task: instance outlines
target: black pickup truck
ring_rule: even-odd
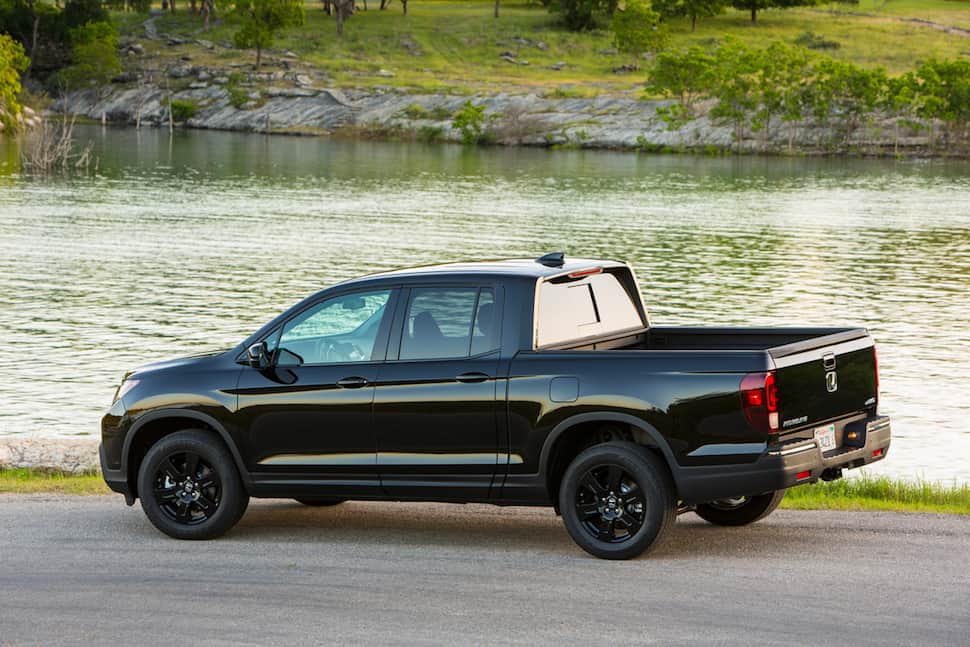
[[[743,525],[770,514],[790,486],[839,478],[843,471],[885,458],[890,444],[889,418],[878,415],[877,356],[872,338],[862,328],[700,328],[651,326],[631,267],[612,261],[574,259],[551,253],[539,259],[453,264],[376,274],[332,286],[294,305],[229,351],[147,365],[126,375],[102,424],[101,464],[105,481],[131,504],[139,497],[151,523],[174,538],[203,539],[222,535],[240,519],[251,497],[293,498],[308,505],[334,505],[350,499],[415,500],[554,506],[575,542],[594,556],[617,559],[635,557],[657,542],[679,512],[692,511],[714,524]]]

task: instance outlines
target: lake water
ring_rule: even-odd
[[[868,327],[879,343],[883,412],[893,416],[894,448],[875,471],[908,478],[970,482],[970,166],[964,163],[653,156],[607,152],[492,149],[340,141],[221,133],[84,129],[78,135],[93,142],[100,166],[96,177],[67,180],[31,180],[18,176],[11,142],[0,141],[0,321],[5,359],[0,377],[0,435],[50,436],[97,435],[99,419],[124,371],[147,361],[233,345],[273,315],[321,286],[372,271],[453,260],[535,256],[562,248],[568,255],[616,258],[634,264],[653,323],[716,325],[859,325]]]

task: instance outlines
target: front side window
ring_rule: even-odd
[[[391,290],[352,293],[324,300],[296,316],[284,325],[278,344],[278,356],[280,365],[319,364],[371,361],[374,353],[374,348],[390,296]]]
[[[436,288],[416,288],[411,290],[402,334],[400,356],[401,360],[452,358],[466,357],[470,354],[479,354],[498,348],[499,326],[493,288]]]

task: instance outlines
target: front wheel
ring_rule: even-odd
[[[630,442],[609,442],[594,446],[580,453],[568,467],[563,477],[559,495],[559,506],[565,527],[574,541],[591,555],[606,559],[628,559],[638,556],[656,544],[670,527],[676,516],[675,489],[666,466],[661,459],[647,449]]]
[[[138,492],[144,512],[153,525],[167,535],[180,539],[210,539],[222,535],[238,522],[247,508],[249,499],[232,458],[220,439],[211,432],[200,430],[186,430],[164,437],[149,449],[140,466],[138,477]]]
[[[750,524],[766,517],[776,509],[785,495],[786,489],[776,491],[758,495],[715,500],[707,503],[697,505],[695,511],[698,516],[715,525],[728,526],[740,526]]]

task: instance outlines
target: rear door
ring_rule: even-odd
[[[459,500],[487,499],[498,464],[505,464],[505,456],[499,454],[498,417],[500,413],[498,383],[502,289],[492,285],[449,285],[445,286],[416,286],[404,291],[392,331],[387,361],[380,367],[374,402],[374,417],[381,482],[387,496],[399,498],[432,498]]]
[[[776,382],[778,387],[780,424],[782,432],[869,410],[875,411],[877,400],[877,383],[875,349],[873,341],[863,329],[853,330],[769,350],[776,365]]]

